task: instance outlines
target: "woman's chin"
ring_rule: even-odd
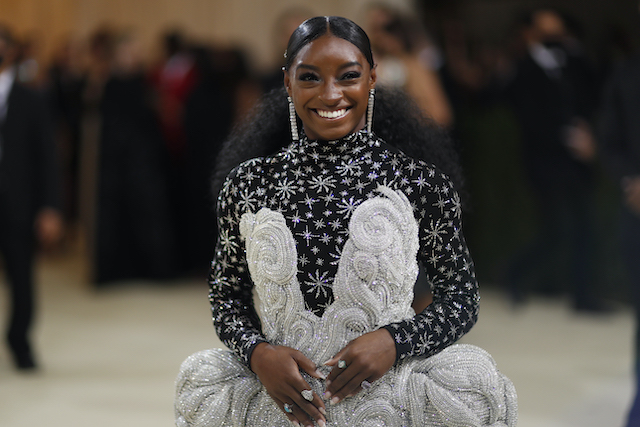
[[[359,128],[352,128],[344,126],[340,126],[332,129],[325,129],[319,132],[313,132],[315,131],[308,132],[305,127],[305,132],[310,140],[318,140],[329,141],[338,140],[347,136],[361,129]]]

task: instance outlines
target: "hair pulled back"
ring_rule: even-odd
[[[369,38],[362,28],[352,21],[344,17],[332,16],[318,16],[305,21],[291,34],[285,55],[286,61],[284,66],[285,70],[289,69],[300,50],[305,46],[316,39],[328,33],[334,36],[345,40],[351,43],[359,49],[366,59],[372,69],[374,64],[372,51]]]

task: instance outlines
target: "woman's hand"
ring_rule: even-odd
[[[250,362],[252,371],[256,374],[268,393],[276,403],[293,423],[305,426],[313,427],[313,419],[320,427],[324,427],[326,422],[325,413],[326,415],[325,405],[321,398],[314,392],[310,402],[300,393],[305,390],[311,390],[310,386],[301,375],[300,370],[304,371],[314,378],[324,379],[324,375],[319,371],[314,363],[297,350],[283,346],[275,346],[265,343],[261,343],[256,346],[252,353]],[[289,407],[291,412],[287,411]]]
[[[327,387],[324,398],[331,399],[330,404],[337,403],[346,397],[353,396],[362,389],[365,379],[364,387],[382,377],[393,365],[396,359],[396,352],[395,343],[390,333],[385,329],[380,329],[361,336],[349,343],[324,365],[334,366],[327,379]]]

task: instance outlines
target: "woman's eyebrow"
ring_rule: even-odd
[[[361,63],[357,61],[350,61],[339,66],[339,69],[342,69],[347,68],[353,66],[358,66],[362,67]],[[321,68],[313,65],[302,63],[297,66],[298,70],[300,68],[309,69],[315,71],[319,71],[320,69]]]

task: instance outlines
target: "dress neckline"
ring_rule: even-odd
[[[294,141],[294,145],[300,148],[304,152],[314,151],[321,155],[337,154],[342,155],[355,151],[359,151],[366,147],[379,146],[379,141],[373,132],[369,132],[365,129],[350,133],[341,138],[334,140],[323,140],[317,139],[313,140],[309,138],[302,131],[299,142]]]

